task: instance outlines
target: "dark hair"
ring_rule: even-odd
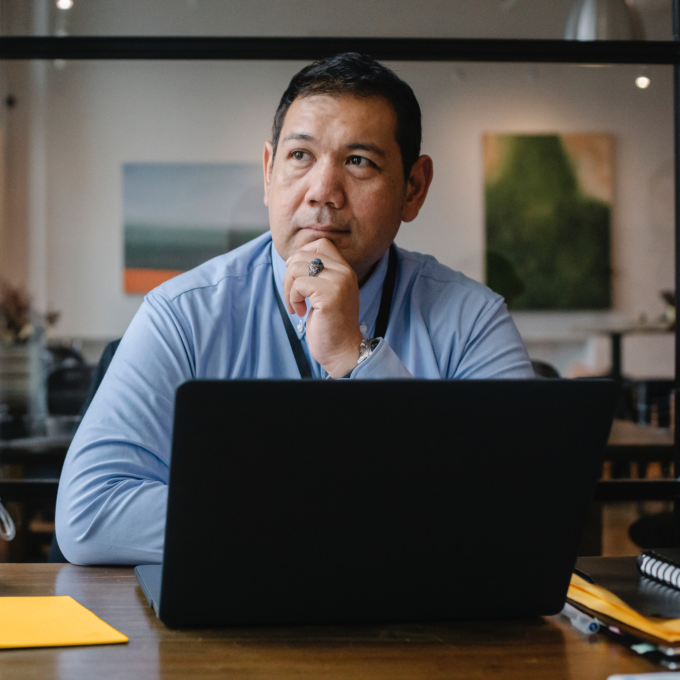
[[[420,107],[411,87],[397,76],[394,72],[369,56],[351,52],[347,52],[328,58],[319,60],[304,68],[293,77],[281,99],[275,115],[272,130],[273,154],[275,156],[286,113],[295,98],[317,95],[369,97],[382,96],[392,105],[396,115],[396,140],[400,148],[405,180],[409,177],[412,166],[420,155],[422,132]]]

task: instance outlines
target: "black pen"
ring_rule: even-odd
[[[591,584],[595,584],[595,582],[590,575],[577,568],[573,568],[573,573],[574,573],[587,582]]]

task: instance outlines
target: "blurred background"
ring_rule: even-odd
[[[261,181],[261,154],[279,98],[303,61],[32,61],[0,62],[0,331],[0,465],[5,479],[56,480],[66,447],[85,402],[96,365],[108,343],[122,336],[150,286],[267,229]],[[492,285],[505,295],[532,358],[565,377],[614,374],[627,387],[619,418],[650,429],[619,432],[622,442],[659,445],[659,458],[609,460],[604,476],[669,475],[674,414],[671,393],[674,364],[674,207],[672,67],[396,62],[388,64],[413,87],[423,112],[423,152],[433,157],[436,177],[418,220],[402,226],[397,242],[401,247],[432,254],[442,263]],[[589,36],[582,0],[285,0],[1,0],[1,36],[373,36],[486,38],[610,38],[672,39],[671,0],[622,0],[599,28],[610,33]],[[0,559],[44,559],[49,542],[53,501],[35,486],[29,501],[5,500],[21,529],[12,545],[0,540]],[[635,503],[618,513],[622,524],[668,508]],[[597,214],[595,227],[573,207],[586,197]],[[601,290],[596,297],[560,295],[578,287]],[[185,258],[193,234],[201,237],[204,250]],[[600,250],[590,269],[581,266],[596,241]],[[549,285],[559,293],[551,298],[527,294]],[[631,550],[623,527],[620,545],[603,550]],[[503,169],[506,173],[500,212],[497,198]],[[194,181],[200,169],[206,182]],[[536,233],[553,234],[541,242]]]

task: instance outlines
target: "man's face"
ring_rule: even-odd
[[[390,246],[401,224],[406,193],[401,154],[395,137],[396,115],[391,105],[382,97],[358,98],[351,96],[334,97],[321,95],[295,99],[287,112],[273,164],[271,143],[267,143],[264,156],[265,170],[265,202],[268,208],[274,246],[284,260],[308,243],[324,238],[331,240],[361,280]]]

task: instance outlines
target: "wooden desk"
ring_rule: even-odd
[[[675,479],[674,469],[675,455],[675,434],[673,428],[659,428],[627,421],[615,418],[605,454],[605,461],[610,461],[619,468],[618,475],[622,479],[608,479],[609,473],[596,486],[595,501],[632,501],[655,500],[673,500],[680,495],[680,484]],[[633,461],[638,465],[638,475],[642,469],[642,477],[646,477],[646,467],[648,463],[660,462],[666,479],[630,479],[630,465]],[[627,470],[622,475],[620,470],[622,466]],[[605,467],[606,474],[609,469]]]
[[[664,450],[674,447],[674,428],[661,428],[618,419],[614,419],[608,443],[608,447],[640,447],[645,449],[655,447],[660,447]]]
[[[68,565],[0,564],[0,596],[70,595],[130,638],[127,645],[17,650],[0,650],[0,676],[2,680],[33,679],[96,680],[141,678],[145,680],[201,678],[324,679],[390,680],[443,679],[475,680],[499,678],[506,680],[603,680],[613,673],[651,672],[662,669],[600,635],[589,638],[575,630],[563,616],[512,621],[423,624],[245,628],[202,630],[170,630],[157,620],[129,568],[85,568]]]

